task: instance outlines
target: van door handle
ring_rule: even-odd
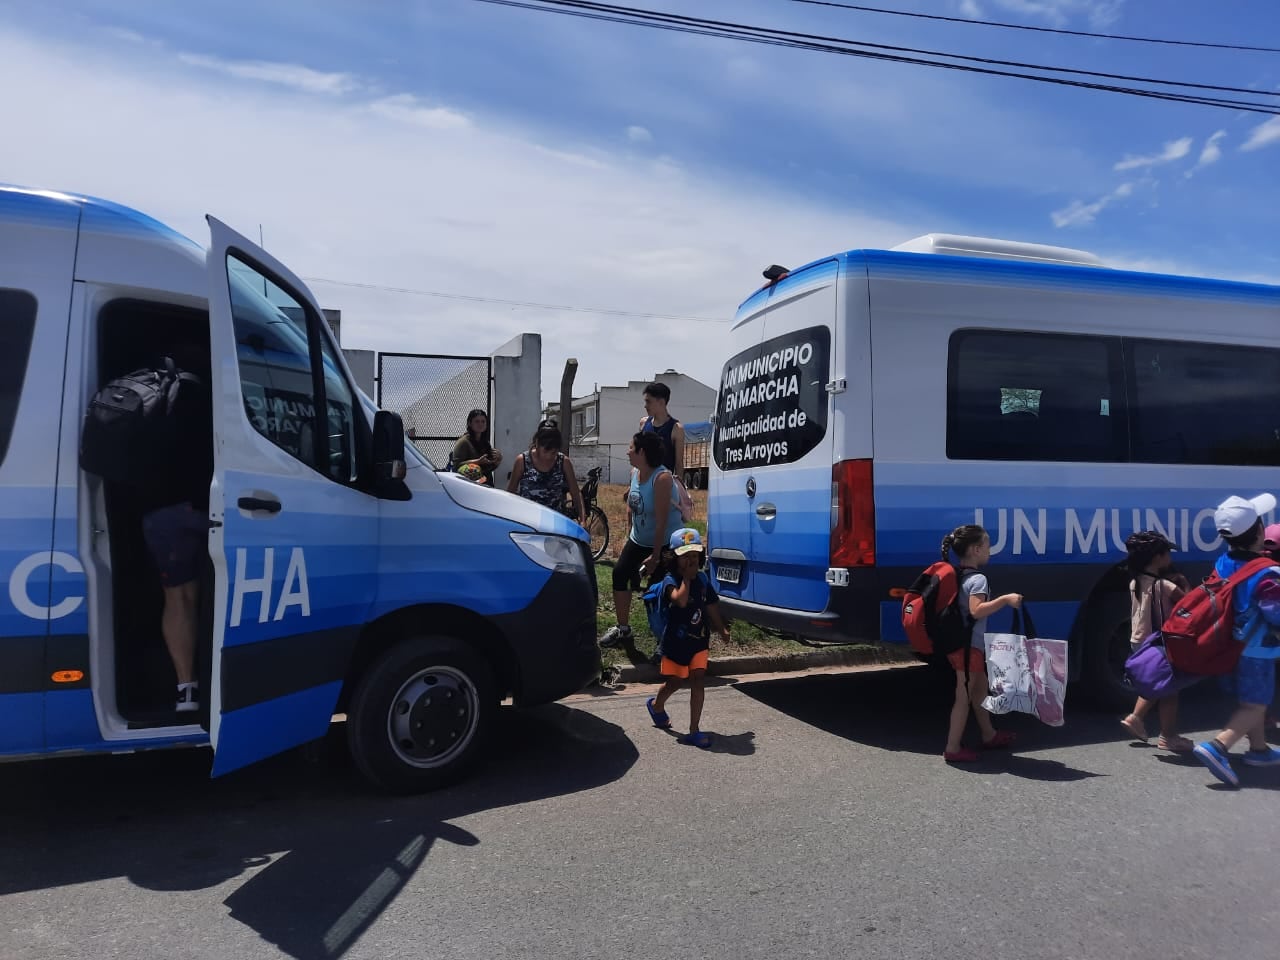
[[[777,511],[776,505],[766,502],[757,506],[755,511],[758,517],[765,519],[772,519],[776,517]]]
[[[237,504],[240,509],[251,511],[259,511],[274,514],[280,512],[282,505],[279,500],[245,496],[238,499]]]

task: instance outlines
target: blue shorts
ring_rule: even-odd
[[[1275,696],[1276,676],[1276,660],[1241,656],[1235,674],[1223,678],[1223,685],[1229,693],[1233,693],[1237,700],[1242,703],[1270,706]]]
[[[149,550],[158,568],[162,587],[168,588],[180,586],[198,578],[204,558],[208,553],[208,515],[197,511],[189,502],[155,509],[143,517],[143,535]]]

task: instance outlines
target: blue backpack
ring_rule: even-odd
[[[650,630],[660,645],[664,636],[668,621],[669,602],[665,603],[661,597],[668,580],[664,579],[653,584],[643,593],[643,600]],[[709,584],[705,572],[699,571],[697,577],[705,589]]]

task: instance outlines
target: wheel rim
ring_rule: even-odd
[[[464,749],[474,735],[479,716],[479,696],[475,685],[466,674],[452,667],[434,666],[417,672],[402,685],[390,702],[388,714],[387,732],[392,749],[403,763],[420,768],[435,768],[449,763]]]

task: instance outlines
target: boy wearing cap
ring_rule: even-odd
[[[705,749],[711,746],[710,736],[699,728],[704,699],[704,679],[709,657],[709,641],[708,621],[727,641],[728,630],[719,612],[718,595],[708,578],[700,572],[705,550],[700,535],[693,528],[682,528],[671,535],[669,546],[675,557],[675,569],[664,577],[659,603],[668,617],[661,641],[660,672],[666,679],[657,696],[648,700],[646,706],[654,725],[665,730],[671,726],[670,719],[664,708],[668,698],[688,680],[690,687],[690,732],[679,741]]]
[[[1213,739],[1196,744],[1194,753],[1221,782],[1237,787],[1240,779],[1230,765],[1229,750],[1247,736],[1250,749],[1244,753],[1244,763],[1254,766],[1280,765],[1280,751],[1267,745],[1265,734],[1265,714],[1275,695],[1276,656],[1280,656],[1280,643],[1275,632],[1280,625],[1280,567],[1271,567],[1251,577],[1233,591],[1235,610],[1234,633],[1245,646],[1233,679],[1238,705],[1226,727]],[[1233,495],[1217,507],[1214,517],[1217,530],[1226,542],[1226,549],[1214,567],[1219,577],[1226,578],[1262,553],[1265,539],[1263,516],[1275,510],[1277,502],[1272,494],[1261,494],[1248,500]]]

